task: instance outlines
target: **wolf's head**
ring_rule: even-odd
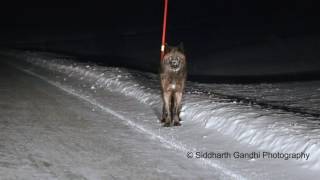
[[[182,67],[183,66],[185,61],[185,57],[183,45],[181,42],[178,46],[170,46],[166,44],[165,48],[165,52],[164,59],[165,64],[167,64],[172,71],[179,71]]]

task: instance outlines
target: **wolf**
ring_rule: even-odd
[[[182,105],[181,103],[187,75],[187,69],[186,56],[184,52],[184,48],[182,42],[177,46],[170,46],[166,44],[163,58],[160,65],[160,76],[161,86],[163,105],[161,122],[164,123],[165,127],[173,126],[177,126],[181,125],[180,122],[180,113]]]

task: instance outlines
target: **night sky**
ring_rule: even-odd
[[[313,1],[258,1],[240,0],[194,1],[169,0],[168,29],[167,42],[174,45],[180,42],[184,42],[189,62],[189,75],[209,76],[213,79],[220,79],[212,77],[223,77],[228,76],[233,77],[272,74],[273,69],[277,67],[274,74],[280,75],[292,73],[296,74],[310,72],[317,72],[320,68],[314,70],[316,59],[320,56],[318,52],[320,44],[318,21],[319,21],[318,8]],[[10,7],[2,6],[0,14],[1,29],[0,42],[0,47],[41,50],[57,52],[73,55],[83,59],[94,61],[108,65],[117,65],[130,67],[148,71],[156,72],[158,68],[161,39],[163,0],[154,0],[152,1],[113,1],[103,4],[87,4],[81,3],[66,7],[58,7],[47,5],[47,7],[28,6]],[[252,54],[259,54],[260,58],[254,57],[254,63],[250,51],[257,49]],[[303,64],[303,69],[295,69],[294,66]],[[275,57],[280,57],[266,60],[270,53]],[[292,50],[297,53],[297,49],[302,51],[297,54],[292,54]],[[260,50],[267,46],[267,50]],[[275,52],[274,48],[278,48]]]

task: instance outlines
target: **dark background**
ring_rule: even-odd
[[[174,45],[184,41],[188,61],[189,80],[217,82],[253,82],[299,80],[311,80],[320,79],[320,65],[319,10],[314,1],[258,1],[240,0],[194,1],[169,0],[167,43]],[[0,47],[5,48],[14,48],[49,51],[63,53],[76,56],[79,60],[92,61],[105,65],[113,65],[130,67],[146,71],[157,72],[159,64],[162,26],[163,0],[141,1],[118,1],[109,1],[104,4],[95,4],[75,3],[69,6],[59,7],[50,4],[40,7],[33,5],[1,6],[0,19],[1,24],[0,37]]]

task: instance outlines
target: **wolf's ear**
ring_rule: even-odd
[[[184,45],[181,41],[178,46],[179,51],[184,52]]]
[[[165,48],[164,52],[166,53],[170,52],[171,48],[166,42],[165,44]]]

